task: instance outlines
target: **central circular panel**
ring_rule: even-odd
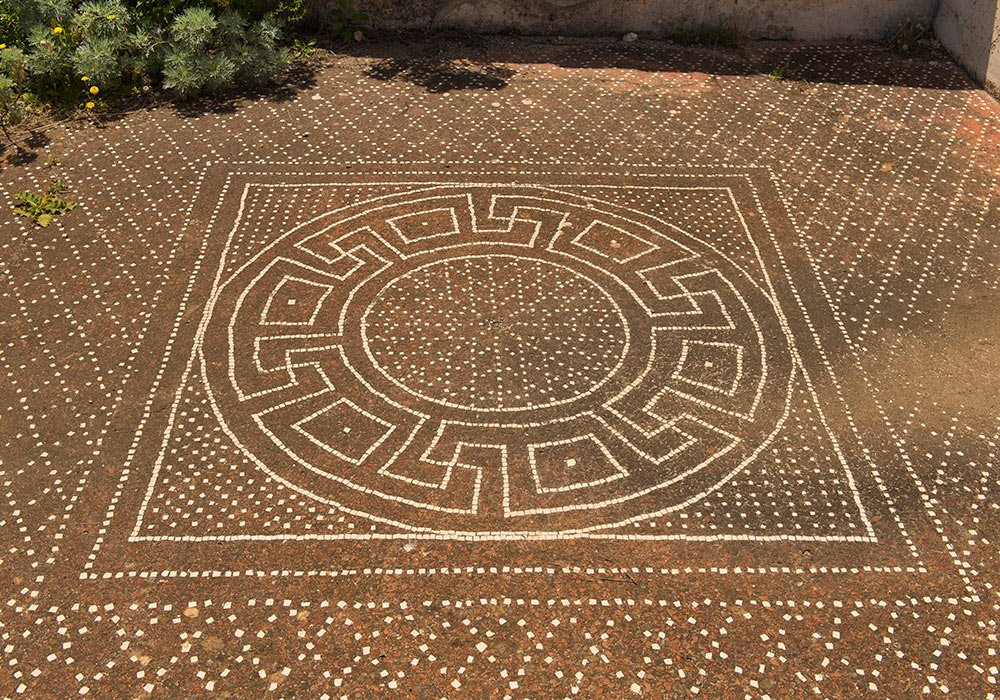
[[[513,411],[542,408],[573,401],[592,393],[620,368],[631,344],[627,321],[611,295],[592,280],[561,264],[535,258],[498,254],[484,254],[448,258],[421,266],[389,282],[368,306],[361,319],[361,333],[365,349],[374,366],[393,383],[413,395],[444,406],[479,411]]]

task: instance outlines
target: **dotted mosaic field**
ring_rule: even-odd
[[[997,360],[999,113],[995,104],[941,57],[901,59],[877,48],[750,46],[741,54],[642,42],[544,44],[499,39],[446,50],[364,45],[365,55],[331,57],[285,95],[247,98],[228,110],[157,108],[84,129],[56,126],[37,161],[3,168],[5,195],[65,179],[81,206],[45,230],[0,214],[0,366],[3,372],[0,468],[0,697],[349,697],[377,693],[461,699],[487,686],[499,697],[992,697],[997,679]],[[654,336],[665,360],[614,404],[651,363]],[[687,434],[702,458],[668,459]],[[778,82],[765,76],[788,59],[797,78]],[[698,254],[685,263],[668,239]],[[693,474],[684,470],[736,444]],[[657,314],[686,312],[680,325]]]

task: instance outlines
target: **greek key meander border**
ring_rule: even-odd
[[[188,542],[205,541],[217,542],[222,541],[282,540],[287,541],[314,540],[430,539],[464,541],[484,540],[511,541],[531,541],[549,539],[633,539],[656,540],[709,541],[734,540],[739,541],[776,541],[799,540],[803,541],[868,542],[874,540],[874,533],[855,489],[853,493],[863,523],[868,527],[868,536],[840,536],[750,535],[656,535],[584,534],[580,532],[526,533],[487,532],[479,533],[436,533],[430,534],[411,532],[396,535],[388,534],[278,535],[194,536],[155,536],[141,537],[137,535],[145,507],[140,508],[140,519],[134,528],[130,541],[184,541]],[[215,296],[233,237],[238,229],[251,185],[245,185],[241,197],[240,213],[230,233],[230,237],[221,255],[216,284],[213,289],[195,340],[194,350],[188,361],[181,387],[175,395],[171,418],[178,404],[180,392],[190,377],[195,354],[201,354],[196,342],[203,331],[212,302]],[[396,183],[373,183],[377,185],[396,186],[402,185],[420,187],[412,193],[431,191],[441,187],[452,187],[454,183],[422,182],[402,182]],[[728,187],[699,187],[657,186],[644,189],[686,190],[704,190],[725,191],[729,196],[735,211],[739,215],[739,206]],[[309,498],[325,502],[322,498],[270,471],[263,465],[259,465],[273,479]],[[743,469],[736,469],[699,496],[697,501],[715,491],[740,473]],[[763,261],[758,260],[768,284],[771,300],[783,322],[784,316],[777,303],[776,297]],[[835,437],[830,433],[835,452],[847,474],[849,486],[853,480]],[[160,454],[157,458],[157,466],[161,463],[172,426],[170,425],[164,435]],[[300,186],[357,186],[354,182],[344,183],[308,183]],[[297,185],[252,183],[254,187],[273,188],[293,187]],[[157,467],[146,493],[146,501],[151,496],[156,482]],[[813,393],[813,403],[822,417],[822,410],[817,397]],[[544,185],[532,185],[540,190],[559,191],[555,188]],[[491,183],[474,183],[475,187],[489,187]],[[786,331],[791,342],[795,340],[786,324]],[[389,195],[363,201],[373,203]],[[315,217],[311,222],[330,215],[325,213]],[[757,251],[756,244],[746,231],[749,240]],[[769,439],[773,438],[780,429],[780,423]],[[641,214],[627,207],[618,207],[624,210]],[[380,520],[380,516],[370,515],[374,521]],[[804,371],[800,362],[796,362],[798,369]],[[768,446],[766,441],[758,450]],[[353,209],[355,205],[350,205],[346,209]]]
[[[505,541],[554,539],[628,539],[696,541],[793,541],[871,542],[875,536],[857,492],[853,487],[853,477],[836,440],[822,416],[823,412],[817,396],[811,391],[813,402],[830,437],[834,450],[844,470],[862,521],[868,529],[868,536],[750,535],[693,535],[681,534],[659,535],[584,534],[576,532],[530,533],[442,533],[428,534],[413,532],[398,534],[323,534],[203,536],[138,536],[147,501],[155,488],[159,468],[156,469],[148,487],[139,518],[130,537],[130,541],[262,541],[408,539],[433,539],[462,541],[487,539]],[[245,185],[240,200],[240,209],[226,245],[221,254],[217,279],[209,298],[214,298],[229,254],[229,250],[239,227],[249,192],[251,187],[270,188],[331,186],[357,186],[352,182],[312,183],[299,185],[279,183],[253,183]],[[710,187],[648,186],[639,189],[681,190],[685,189],[721,191],[728,195],[736,213],[740,216],[739,205],[729,187]],[[447,187],[453,184],[430,181],[414,182],[401,181],[390,183],[371,183],[377,185],[399,185],[419,187],[412,192],[425,193],[443,186]],[[309,498],[319,498],[264,468],[273,479]],[[758,256],[758,263],[767,283],[772,301],[782,316],[766,266]],[[740,472],[734,470],[727,478],[715,484],[698,498],[706,496],[721,487]],[[186,386],[191,376],[193,359],[189,357],[181,387]],[[752,246],[758,248],[743,221],[744,230]],[[164,457],[165,441],[157,459],[158,466]],[[803,375],[808,386],[809,381],[801,364],[796,362]],[[603,185],[582,185],[578,188],[607,187]],[[172,421],[165,432],[165,440],[173,428]],[[557,189],[538,184],[539,190],[551,190]],[[474,183],[478,187],[488,187],[490,183]],[[202,319],[198,334],[203,330],[206,318]],[[180,388],[174,399],[175,408],[179,399]],[[376,202],[384,196],[364,201]],[[627,211],[635,211],[627,207],[619,207]],[[330,215],[325,213],[316,218],[322,218]],[[789,339],[794,340],[789,328]]]
[[[926,573],[927,569],[909,536],[894,503],[869,456],[868,449],[864,450],[868,464],[896,525],[916,559],[916,566],[887,566],[871,565],[850,567],[828,566],[795,567],[781,566],[635,567],[507,567],[462,566],[456,567],[361,567],[337,570],[303,569],[164,570],[94,572],[95,560],[107,535],[119,501],[132,472],[132,463],[150,417],[152,405],[171,359],[176,351],[175,344],[182,320],[186,315],[192,292],[206,258],[208,243],[234,179],[238,177],[321,177],[345,179],[362,175],[364,170],[351,171],[349,167],[309,163],[266,163],[254,165],[271,170],[225,170],[225,178],[202,237],[194,266],[191,272],[152,387],[144,405],[143,415],[129,450],[113,496],[110,501],[97,537],[79,578],[83,579],[136,578],[219,578],[285,576],[289,577],[379,575],[394,576],[448,574],[564,574],[621,573],[674,575],[691,573],[722,574],[888,573]],[[477,164],[458,164],[457,170],[420,170],[378,171],[378,176],[419,176],[434,175],[447,177],[488,175],[505,177],[602,176],[697,178],[738,177],[745,181],[781,265],[781,271],[798,304],[798,309],[813,335],[812,340],[837,391],[841,407],[848,419],[854,438],[860,439],[848,406],[842,395],[841,388],[802,301],[774,235],[769,219],[762,207],[757,189],[747,172],[755,171],[775,177],[771,169],[760,166],[733,166],[719,167],[713,172],[697,172],[697,168],[646,166],[641,168],[661,170],[654,173],[627,172],[629,167],[623,166],[626,172],[598,172],[550,171],[539,168],[528,172],[517,170],[504,171],[504,165],[482,170],[461,167]],[[660,541],[714,542],[735,541],[787,542],[792,541],[843,543],[857,542],[878,543],[868,521],[850,469],[839,448],[834,448],[848,479],[849,487],[861,514],[872,536],[862,538],[780,535],[775,536],[723,535],[695,536],[673,535],[651,538]],[[349,182],[268,183],[264,182],[244,182],[237,215],[219,258],[220,269],[235,232],[242,218],[245,199],[250,187],[316,187],[329,186],[366,187],[413,185],[461,185],[460,181],[413,181],[375,182],[354,180]],[[289,536],[235,536],[207,538],[185,538],[184,542],[209,542],[258,541],[361,540],[386,539],[367,535],[293,535]],[[753,247],[769,291],[780,310],[780,305],[767,269],[730,187],[706,187],[694,189],[713,189],[727,191],[749,241]],[[800,362],[796,363],[816,407],[820,412],[820,419],[835,445],[837,441],[824,417],[805,367]],[[226,164],[206,163],[194,198],[202,197],[201,187],[209,170]],[[543,186],[586,188],[620,187],[625,185],[548,185]],[[635,184],[626,186],[641,189],[686,189],[678,187]],[[620,535],[600,539],[634,541],[643,537]],[[161,538],[129,537],[128,541],[165,541]],[[152,490],[157,476],[153,473],[147,486]],[[313,172],[298,171],[303,165],[315,167]],[[509,182],[505,185],[532,185],[540,183]],[[421,539],[452,540],[439,536],[426,536]],[[218,277],[213,281],[209,296],[213,294],[218,283]],[[414,539],[413,534],[403,534],[393,538]],[[787,205],[782,198],[777,206],[783,210]],[[385,163],[389,165],[405,167],[406,163]],[[467,538],[454,538],[454,541],[474,541]],[[165,436],[170,429],[169,425],[164,427]],[[526,538],[516,538],[517,541],[531,541]],[[182,391],[186,378],[177,391]],[[372,163],[357,163],[366,167]]]

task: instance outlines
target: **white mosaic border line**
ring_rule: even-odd
[[[194,267],[184,291],[176,318],[166,343],[163,357],[143,409],[143,414],[125,459],[124,465],[113,495],[108,505],[96,538],[80,575],[81,579],[87,576],[86,572],[94,567],[96,559],[116,513],[116,507],[122,496],[130,475],[132,464],[146,425],[151,417],[152,405],[162,380],[187,307],[194,284],[203,259],[206,247],[229,186],[230,179],[227,177],[213,211],[201,243]],[[213,166],[210,160],[198,175],[199,184],[188,210],[187,217],[182,225],[185,230],[190,225],[191,215],[198,200],[209,169]],[[178,240],[184,238],[178,235]]]
[[[253,576],[312,575],[330,576],[355,574],[359,572],[368,573],[412,572],[425,574],[435,572],[477,573],[486,572],[509,573],[501,569],[488,569],[481,567],[465,567],[458,569],[351,569],[338,571],[314,570],[305,571],[273,570],[269,572],[249,570],[241,571],[177,570],[134,572],[106,572],[102,574],[82,572],[79,577],[92,579],[99,578],[147,577],[228,576],[253,575]],[[175,326],[170,337],[163,361],[144,413],[144,417],[128,455],[126,466],[119,481],[119,486],[110,504],[98,538],[88,559],[85,569],[91,569],[115,512],[115,506],[121,496],[123,487],[128,478],[131,461],[134,456],[142,429],[149,417],[149,410],[156,388],[162,379],[170,352],[186,308],[196,275],[193,271],[184,295]],[[927,570],[920,561],[918,566],[896,567],[871,566],[861,567],[810,567],[806,568],[780,567],[757,568],[753,567],[707,567],[676,569],[643,569],[642,571],[677,574],[686,573],[809,573],[914,572],[925,573]],[[210,231],[214,226],[225,195],[234,176],[270,176],[279,175],[316,177],[316,172],[290,172],[278,170],[282,164],[265,164],[276,168],[271,171],[246,172],[233,170],[228,173],[205,234],[196,264],[195,271],[200,269]],[[872,474],[889,505],[892,515],[912,552],[917,555],[915,546],[907,534],[898,512],[884,484],[876,471]],[[734,175],[742,175],[754,196],[757,206],[783,266],[785,262],[774,238],[774,234],[760,204],[758,194],[752,182],[746,174],[733,172]],[[658,173],[625,173],[630,176],[649,177],[728,177],[731,175],[718,173],[700,174],[669,172]],[[390,174],[407,175],[431,174],[448,176],[471,175],[476,172],[428,171],[419,171],[409,170],[396,172],[381,172],[382,175]],[[808,316],[802,306],[801,299],[798,299],[800,309],[811,329],[816,343],[839,394],[840,388],[824,353]],[[772,181],[775,176],[769,167],[761,166],[697,166],[709,169],[720,170],[730,167],[736,170],[762,170],[770,174]],[[548,172],[528,173],[551,176],[560,174],[574,176],[588,175],[621,176],[621,171],[608,173]],[[687,536],[684,541],[701,542],[709,542],[718,541],[727,536]],[[799,541],[799,537],[786,535],[767,538],[763,541]],[[842,400],[842,406],[847,414],[852,429],[860,442],[856,427],[847,405]],[[494,176],[509,174],[497,171],[503,170],[501,166],[477,172]],[[316,186],[317,183],[273,185],[266,183],[252,183],[263,186]],[[851,475],[850,487],[860,507],[860,498]],[[320,184],[342,184],[355,186],[372,184],[353,181],[349,183],[318,183]],[[736,210],[746,230],[746,225],[738,206]],[[407,183],[401,182],[386,183],[397,187]],[[754,540],[754,537],[737,537],[731,539]],[[567,572],[582,571],[571,567],[563,570]],[[455,185],[460,183],[447,181],[440,184]],[[790,277],[787,277],[790,288],[795,289]],[[838,454],[846,467],[846,461],[840,453],[838,445]],[[510,176],[523,175],[526,173],[510,172]],[[615,187],[612,185],[594,185],[591,187]],[[224,538],[229,541],[242,539],[237,537]],[[581,185],[566,185],[566,187],[589,187]],[[810,382],[810,392],[815,398],[815,393]],[[787,210],[787,203],[782,196],[781,201]],[[424,181],[412,184],[425,185],[430,183]],[[759,259],[760,254],[754,242],[754,247]],[[809,541],[825,541],[811,537]],[[824,427],[830,430],[823,418]],[[237,226],[242,213],[237,216]],[[212,163],[207,163],[206,168],[212,167]],[[344,177],[355,173],[343,173]],[[766,268],[762,266],[762,269],[767,276]],[[260,163],[249,163],[259,167]],[[660,166],[637,166],[641,167],[662,167]],[[842,537],[834,541],[845,541]],[[874,467],[869,458],[869,466]],[[308,536],[299,539],[310,539]],[[625,539],[636,539],[634,536]],[[369,535],[364,539],[372,539]],[[867,456],[867,449],[863,448]]]
[[[972,583],[967,571],[969,564],[959,553],[944,530],[941,518],[936,509],[940,509],[946,517],[948,512],[933,498],[917,472],[905,443],[892,423],[884,407],[875,394],[874,386],[861,360],[856,343],[849,333],[827,287],[823,282],[818,262],[814,258],[808,246],[803,246],[804,252],[819,286],[836,322],[838,330],[844,339],[871,395],[872,401],[876,407],[880,418],[894,443],[893,448],[899,455],[905,466],[907,474],[917,490],[922,505],[933,524],[935,531],[945,547],[949,557],[961,576],[971,600],[977,603],[981,598]],[[778,195],[786,209],[790,211],[785,195],[776,176],[771,172],[770,176]],[[982,223],[988,207],[984,207],[977,218]],[[860,442],[867,459],[871,460],[869,450]],[[837,394],[842,396],[840,384],[836,383]],[[894,517],[900,522],[895,508],[893,508]],[[852,430],[857,431],[851,418]],[[878,477],[878,483],[882,486],[882,479]],[[828,363],[824,354],[824,362]]]
[[[149,305],[150,309],[138,331],[137,341],[129,351],[127,360],[123,363],[124,369],[121,382],[114,395],[110,410],[106,414],[107,418],[98,432],[93,447],[88,456],[77,462],[86,466],[75,487],[77,493],[83,492],[92,477],[93,467],[104,453],[106,446],[105,440],[124,397],[128,384],[136,369],[136,361],[142,340],[146,337],[150,321],[155,314],[162,294],[168,285],[169,275],[163,275],[154,291]],[[208,160],[200,171],[193,168],[201,158],[181,166],[180,172],[190,176],[195,185],[188,206],[181,211],[182,217],[181,231],[188,226],[196,203],[199,199],[208,168],[213,164]],[[170,242],[164,265],[170,267],[177,256],[184,236],[175,235]],[[72,507],[70,505],[57,528],[56,539],[62,539],[69,524],[68,514]],[[99,229],[99,235],[113,255],[117,255],[111,241],[107,239],[105,230]],[[139,184],[130,170],[127,178],[139,191],[144,192],[146,187]],[[154,208],[177,192],[172,192],[149,203]],[[161,135],[176,146],[172,137],[158,125]],[[109,521],[107,517],[98,536],[103,536]],[[134,225],[139,225],[132,217],[127,215],[126,219]],[[40,583],[45,575],[37,575],[35,583]],[[125,272],[131,280],[131,273]]]
[[[913,567],[872,565],[857,567],[820,566],[808,567],[769,566],[765,567],[607,567],[485,567],[475,566],[453,567],[423,567],[405,568],[381,567],[342,569],[243,569],[239,570],[171,569],[140,571],[114,571],[101,573],[81,574],[80,579],[96,580],[125,579],[210,578],[214,579],[247,578],[292,578],[315,577],[337,578],[363,576],[402,577],[493,575],[511,576],[530,575],[643,575],[666,576],[695,575],[784,575],[825,574],[833,575],[878,573],[883,574],[926,574],[929,570],[925,566]]]
[[[765,213],[757,191],[748,178],[748,184],[759,214],[771,240],[780,264],[785,273],[785,278],[798,306],[799,310],[813,337],[814,342],[829,377],[835,389],[853,434],[854,439],[861,448],[867,462],[869,470],[876,482],[889,508],[893,518],[912,555],[923,565],[921,558],[902,521],[893,499],[882,479],[859,432],[838,380],[799,292],[794,284],[784,255],[776,240],[769,220]],[[791,217],[789,205],[781,195],[780,190],[775,190],[794,231],[794,221]],[[815,391],[806,373],[803,372],[811,393],[815,398]],[[823,423],[832,437],[832,432],[827,425],[825,416],[817,405]],[[817,277],[817,282],[822,290],[822,282],[818,277],[818,272],[810,257],[810,263]],[[848,471],[852,491],[857,495],[857,490],[850,472]],[[775,182],[775,175],[769,166],[767,172],[773,185]],[[841,455],[839,445],[834,437],[837,452]]]
[[[425,598],[418,600],[355,600],[351,602],[344,600],[275,598],[216,601],[210,598],[185,600],[183,605],[209,610],[215,607],[230,611],[234,606],[276,608],[325,608],[412,611],[418,607],[438,606],[455,608],[489,606],[556,608],[561,607],[621,607],[728,608],[759,607],[764,609],[811,608],[861,609],[865,607],[898,608],[945,604],[956,607],[965,602],[953,597],[900,592],[896,598],[873,597],[787,598],[770,599],[751,597],[720,600],[707,597],[688,599],[614,597],[542,598],[527,597]],[[65,606],[52,605],[45,608],[46,613],[53,615],[63,612],[77,612],[84,610],[90,613],[140,610],[170,612],[183,609],[173,602],[152,601],[123,605],[106,602],[102,599],[100,604],[76,603]],[[36,603],[25,605],[14,599],[6,601],[6,606],[18,614],[37,611],[40,607]]]

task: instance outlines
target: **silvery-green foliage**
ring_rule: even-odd
[[[184,98],[205,93],[216,93],[238,86],[258,86],[277,82],[291,62],[286,52],[277,47],[276,43],[281,31],[271,20],[261,20],[251,25],[240,13],[229,10],[222,12],[218,18],[203,8],[190,8],[179,15],[172,25],[163,67],[164,87]]]
[[[126,31],[129,21],[129,16],[126,6],[114,0],[88,0],[77,7],[72,19],[71,29],[76,47],[73,51],[71,60],[76,76],[88,76],[90,82],[106,90],[114,90],[121,84],[123,76],[131,69],[132,57]]]
[[[23,84],[27,77],[27,58],[23,51],[15,47],[8,47],[0,52],[0,74],[8,78],[15,84],[19,85]]]
[[[247,39],[248,21],[238,13],[230,10],[227,10],[221,13],[217,23],[216,39],[225,45],[233,46]]]
[[[191,54],[174,49],[166,53],[163,63],[163,84],[164,88],[173,92],[183,98],[193,96],[199,93],[202,88],[202,78],[196,71],[195,60]]]
[[[59,40],[52,32],[48,24],[37,24],[29,28],[27,35],[27,60],[28,72],[33,78],[56,81],[70,74],[72,70],[72,66],[70,54],[64,42]]]
[[[186,10],[175,19],[171,27],[170,32],[173,50],[182,50],[194,52],[204,49],[212,38],[218,23],[210,9],[199,7],[193,7]]]
[[[266,18],[253,24],[247,35],[248,39],[240,47],[241,60],[237,78],[240,84],[251,86],[261,86],[276,83],[291,64],[291,59],[287,52],[277,47],[276,43],[280,35],[280,30],[274,22]]]
[[[21,123],[26,115],[27,109],[23,99],[22,99],[13,83],[8,77],[0,75],[0,125],[5,126],[8,124],[15,125]]]
[[[133,69],[146,73],[160,72],[163,64],[163,58],[164,38],[162,28],[145,26],[139,25],[127,37],[131,52]]]
[[[23,120],[24,112],[24,106],[18,95],[17,86],[12,79],[5,75],[0,75],[0,118],[8,123],[13,124],[19,123]]]
[[[198,56],[197,67],[200,74],[204,76],[204,91],[210,93],[219,92],[231,88],[234,84],[236,69],[236,62],[224,52],[213,55]]]
[[[70,0],[10,0],[10,5],[18,15],[21,25],[29,31],[36,25],[49,23],[60,24],[65,23],[72,13],[72,5]]]
[[[7,124],[18,124],[24,119],[26,107],[22,97],[24,83],[27,77],[27,57],[21,50],[13,47],[8,47],[0,51],[0,128],[6,133]]]
[[[115,89],[121,82],[123,73],[130,62],[124,45],[126,37],[124,36],[113,38],[92,36],[79,45],[72,54],[73,71],[80,76],[88,76],[91,82],[107,90]]]
[[[79,5],[74,15],[72,24],[74,32],[82,38],[97,37],[110,38],[120,36],[125,32],[129,23],[129,14],[127,9],[122,3],[111,0],[95,1],[89,0]]]
[[[129,19],[127,8],[118,0],[88,0],[75,7],[67,0],[15,0],[21,24],[25,31],[27,40],[27,73],[44,88],[71,93],[75,89],[74,78],[85,75],[104,89],[112,90],[120,84],[122,75],[131,61],[124,38]]]
[[[99,101],[124,86],[133,86],[159,78],[165,88],[182,97],[218,92],[241,86],[257,86],[278,81],[290,62],[287,52],[276,45],[281,35],[280,27],[271,18],[252,22],[235,10],[216,11],[207,7],[189,7],[175,16],[169,26],[155,26],[151,21],[137,22],[123,0],[5,0],[16,11],[24,37],[25,72],[30,88],[50,99],[62,101],[91,100],[90,87],[98,87]]]
[[[257,44],[246,46],[242,52],[242,59],[237,78],[240,84],[257,87],[277,83],[292,63],[288,53],[272,46]]]
[[[281,29],[278,23],[273,19],[269,17],[265,17],[257,22],[253,27],[253,31],[258,41],[262,45],[273,48],[281,38]]]

